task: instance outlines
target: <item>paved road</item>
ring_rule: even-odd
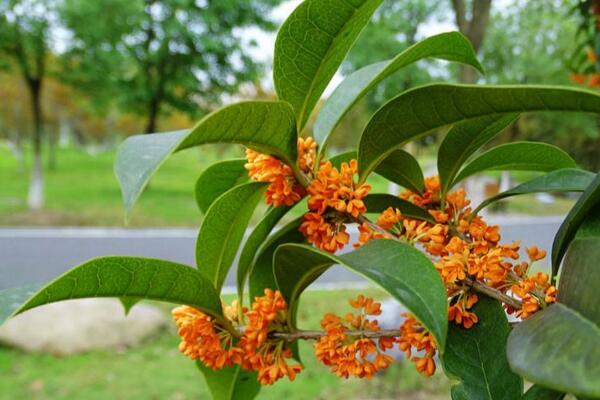
[[[190,229],[154,229],[150,230],[54,228],[52,229],[0,229],[0,289],[4,289],[52,279],[72,267],[90,258],[105,255],[132,255],[161,258],[194,266],[194,243],[198,232]],[[511,217],[499,219],[490,218],[489,223],[498,223],[502,226],[503,242],[521,240],[524,245],[534,244],[550,250],[553,237],[563,217],[551,217],[536,219]],[[316,282],[320,285],[361,285],[365,283],[364,279],[340,267],[331,269]],[[226,286],[234,286],[234,275],[230,274],[226,281]]]

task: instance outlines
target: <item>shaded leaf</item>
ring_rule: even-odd
[[[458,32],[448,32],[429,37],[411,46],[392,59],[366,66],[348,75],[329,97],[320,111],[313,128],[313,136],[320,145],[320,151],[323,152],[327,146],[327,142],[329,137],[346,113],[373,88],[388,77],[404,67],[422,59],[429,57],[459,62],[470,65],[482,72],[483,70],[476,57],[471,44],[468,39]]]
[[[147,258],[114,256],[97,258],[86,262],[74,268],[52,281],[35,294],[16,311],[15,315],[42,305],[65,300],[96,297],[134,297],[180,304],[187,304],[217,317],[222,315],[220,299],[210,282],[197,270],[187,266],[167,261]]]
[[[271,235],[263,245],[259,251],[249,273],[249,291],[250,303],[258,296],[262,296],[265,288],[276,289],[277,287],[273,271],[273,256],[278,246],[285,243],[303,243],[306,239],[298,229],[302,221],[302,218],[297,218],[280,229]]]
[[[563,111],[600,112],[600,97],[598,93],[580,89],[563,87],[525,86],[492,86],[435,84],[421,87],[405,92],[390,101],[377,111],[370,121],[362,135],[359,146],[359,162],[361,181],[365,179],[387,155],[410,141],[418,138],[436,129],[458,122],[496,114],[535,111]]]
[[[157,134],[148,134],[129,137],[121,145],[115,161],[115,173],[121,186],[126,216],[130,213],[132,207],[154,173],[173,152],[204,144],[215,143],[239,143],[263,153],[274,155],[295,168],[297,155],[297,139],[294,115],[291,106],[284,102],[262,101],[244,101],[222,108],[206,116],[192,130]]]
[[[396,241],[382,239],[370,241],[355,251],[340,255],[332,255],[307,245],[291,244],[281,245],[275,252],[274,270],[277,284],[291,310],[295,310],[301,292],[332,264],[339,264],[366,277],[381,287],[402,304],[433,334],[442,352],[445,346],[447,329],[447,297],[442,281],[431,261],[418,250],[408,244]]]
[[[211,204],[221,195],[233,187],[246,182],[249,180],[248,173],[244,166],[248,161],[244,159],[235,159],[218,162],[205,169],[199,177],[195,186],[195,198],[199,208],[202,213],[206,213]]]
[[[511,189],[500,193],[483,201],[474,211],[475,215],[484,208],[498,201],[509,197],[534,193],[549,192],[583,192],[596,176],[593,173],[579,169],[568,168],[556,170],[534,178]]]
[[[245,371],[239,366],[226,367],[216,371],[210,368],[205,367],[201,362],[197,361],[196,365],[203,375],[212,396],[212,400],[252,400],[257,396],[261,388],[260,384],[257,380],[257,373]]]
[[[596,207],[600,202],[600,175],[596,175],[595,178],[572,208],[560,227],[554,239],[552,249],[552,276],[554,277],[558,271],[563,257],[570,243],[575,236],[577,231],[592,209]]]
[[[376,173],[393,182],[416,193],[422,193],[424,189],[424,176],[418,161],[409,153],[403,150],[396,150],[386,157],[377,167],[375,171]]]
[[[478,156],[466,165],[459,173],[452,183],[457,183],[465,179],[470,176],[483,172],[492,170],[499,171],[551,171],[563,168],[576,168],[576,163],[566,152],[556,146],[542,143],[526,142],[513,142],[494,147]]]
[[[442,196],[449,190],[456,175],[466,160],[485,144],[494,138],[513,122],[517,119],[518,114],[508,114],[506,115],[489,115],[458,123],[453,126],[447,134],[441,144],[438,151],[438,171]]]
[[[280,206],[282,207],[271,207],[264,216],[254,228],[246,241],[244,245],[237,264],[237,278],[236,280],[238,297],[242,302],[244,291],[244,287],[256,255],[259,249],[272,230],[286,213],[290,210],[290,207]]]
[[[381,213],[389,207],[398,208],[403,215],[416,219],[436,223],[432,215],[430,214],[424,209],[396,196],[388,194],[370,194],[363,199],[368,213]]]
[[[600,397],[600,332],[600,328],[563,304],[556,303],[537,313],[515,327],[509,336],[507,344],[507,353],[509,362],[512,369],[527,380],[554,390],[593,398]]]
[[[274,66],[274,82],[276,91],[280,99],[288,102],[293,106],[300,131],[303,128],[320,97],[344,59],[349,50],[380,4],[383,0],[304,0],[292,13],[281,27],[275,43]]]
[[[196,243],[196,260],[199,271],[211,281],[219,293],[232,265],[251,217],[258,203],[263,197],[267,184],[260,182],[251,182],[234,187],[226,192],[215,201],[208,210],[202,223]]]
[[[523,382],[521,378],[510,370],[506,356],[506,342],[510,329],[505,313],[499,302],[485,296],[479,296],[479,300],[472,310],[478,316],[479,322],[469,329],[450,322],[445,354],[442,359],[444,370],[451,377],[459,381],[451,387],[452,400],[484,399],[493,400],[511,400],[520,398],[523,390]]]
[[[533,385],[524,395],[522,398],[524,400],[561,400],[565,397],[565,393],[563,393],[546,388],[539,385]]]

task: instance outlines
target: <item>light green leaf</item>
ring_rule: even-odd
[[[244,287],[257,253],[259,249],[272,230],[286,213],[292,208],[282,206],[270,208],[264,216],[254,228],[244,245],[237,264],[237,288],[238,298],[243,301]]]
[[[30,284],[22,286],[0,290],[0,325],[8,318],[11,316],[16,309],[39,290],[44,285],[40,284]]]
[[[507,115],[489,115],[455,124],[446,135],[438,151],[438,172],[440,181],[442,197],[446,194],[450,188],[454,179],[466,160],[482,146],[487,143],[499,134],[517,118],[519,114],[509,114]]]
[[[249,182],[235,187],[224,193],[210,206],[202,223],[196,243],[196,260],[199,271],[211,281],[219,293],[230,268],[234,260],[251,217],[258,203],[263,197],[267,184],[260,182]]]
[[[277,284],[292,311],[296,310],[300,295],[304,289],[333,264],[339,264],[366,277],[381,287],[402,304],[433,334],[443,353],[448,326],[447,317],[447,297],[441,278],[430,260],[421,252],[408,244],[391,240],[381,239],[371,241],[354,251],[340,255],[332,255],[307,245],[291,244],[283,244],[276,250],[274,260],[274,270]]]
[[[195,363],[203,375],[206,383],[212,395],[212,400],[254,400],[260,391],[261,387],[257,380],[257,373],[245,371],[239,366],[226,367],[219,370],[215,370],[205,367],[200,361]]]
[[[577,168],[575,161],[565,152],[556,146],[542,143],[526,142],[512,142],[495,147],[481,154],[466,165],[459,173],[452,183],[457,183],[465,179],[470,176],[486,171],[494,170],[499,171],[551,171],[563,168]]]
[[[407,91],[388,102],[374,114],[362,135],[359,146],[359,162],[361,183],[387,155],[410,141],[418,138],[436,129],[458,122],[495,114],[537,111],[559,111],[600,112],[600,97],[598,93],[580,89],[565,87],[537,86],[493,86],[434,84]]]
[[[429,57],[458,62],[470,65],[482,72],[483,68],[478,61],[472,46],[468,39],[458,32],[448,32],[432,36],[411,46],[392,59],[366,66],[348,75],[329,97],[320,111],[313,129],[313,135],[319,144],[321,153],[325,150],[329,137],[344,116],[358,100],[362,98],[373,88],[388,77],[404,67],[422,59]]]
[[[600,341],[600,328],[577,312],[560,303],[556,303],[537,313],[515,327],[509,336],[507,344],[507,354],[511,369],[527,380],[557,391],[575,394],[579,396],[594,398],[600,397]]]
[[[435,220],[432,215],[428,213],[425,209],[419,207],[408,201],[392,195],[386,194],[370,194],[365,198],[363,199],[368,213],[381,213],[389,207],[397,208],[401,211],[402,215],[412,218],[424,221],[428,221],[435,224]]]
[[[376,173],[393,182],[416,193],[422,193],[424,189],[424,176],[418,161],[409,153],[403,150],[395,150],[386,157],[377,167],[375,171]]]
[[[570,243],[573,239],[577,231],[593,209],[600,204],[600,174],[598,174],[584,192],[577,202],[573,207],[561,225],[554,239],[552,249],[552,274],[553,278],[557,274],[563,257]]]
[[[274,65],[274,82],[276,91],[280,99],[289,102],[294,108],[299,130],[303,128],[319,99],[360,33],[383,0],[306,0],[297,7],[280,28],[275,44]]]
[[[220,299],[210,282],[197,270],[187,266],[167,261],[147,258],[114,256],[93,259],[74,268],[49,283],[27,301],[16,311],[15,315],[42,305],[65,300],[95,297],[134,297],[180,304],[190,305],[217,317],[222,316]]]
[[[296,162],[297,154],[297,140],[294,113],[290,105],[284,102],[262,101],[244,101],[220,109],[206,116],[192,130],[157,134],[149,134],[129,137],[120,147],[115,164],[115,173],[120,184],[127,216],[152,175],[172,153],[203,144],[216,143],[239,143],[264,153],[276,156],[297,170]]]
[[[202,213],[206,213],[211,204],[221,195],[233,187],[240,184],[247,182],[249,179],[247,171],[243,166],[248,162],[244,159],[235,159],[218,162],[210,166],[204,170],[198,179],[195,186],[195,198],[199,208]]]
[[[468,330],[452,322],[449,328],[445,354],[442,359],[444,370],[449,377],[459,381],[452,386],[451,393],[453,400],[485,399],[490,400],[512,400],[520,398],[523,390],[523,382],[521,378],[510,370],[506,356],[506,342],[510,329],[505,313],[499,302],[485,296],[480,296],[479,300],[472,310],[478,316],[479,322]]]
[[[305,236],[298,230],[303,218],[297,218],[274,233],[268,238],[259,251],[251,268],[249,274],[249,291],[250,303],[258,296],[262,296],[265,288],[276,289],[277,287],[273,271],[273,256],[278,246],[287,243],[301,243],[305,242]]]
[[[474,211],[473,215],[477,214],[484,208],[498,201],[509,197],[534,193],[549,192],[583,192],[596,176],[593,173],[579,169],[568,168],[556,170],[534,178],[511,189],[500,193],[483,201]]]
[[[558,392],[551,389],[546,388],[539,385],[533,385],[524,395],[521,400],[561,400],[565,397],[565,393]]]

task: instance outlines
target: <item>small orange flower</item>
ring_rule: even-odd
[[[473,294],[466,294],[468,295],[461,296],[457,302],[449,307],[448,312],[448,321],[454,321],[456,324],[461,325],[466,329],[471,328],[474,324],[478,322],[478,318],[476,314],[472,312],[466,311],[469,309],[478,301],[477,295]]]
[[[314,212],[304,214],[303,221],[298,229],[302,232],[309,242],[320,249],[333,253],[342,248],[349,242],[350,236],[346,231],[346,227],[342,222],[330,221],[326,220],[321,214]]]
[[[399,349],[405,352],[407,358],[411,359],[416,365],[417,371],[428,376],[435,374],[435,365],[434,358],[437,351],[437,347],[432,335],[419,323],[412,314],[403,314],[405,320],[400,328],[402,334],[397,340]],[[424,353],[423,357],[412,356],[413,349]]]
[[[317,148],[317,144],[311,136],[306,138],[298,138],[298,164],[300,168],[303,172],[309,173],[314,167],[316,159]]]
[[[359,248],[361,245],[366,243],[371,240],[385,238],[384,234],[380,232],[375,231],[365,222],[358,226],[359,234],[358,242],[353,245],[355,248]]]
[[[378,218],[376,223],[381,227],[386,230],[390,230],[397,224],[401,221],[402,217],[400,210],[392,207],[388,207]]]
[[[581,85],[585,84],[587,77],[585,74],[573,73],[572,73],[569,78],[574,82]]]
[[[525,249],[531,261],[537,261],[542,259],[546,257],[546,251],[544,250],[538,249],[535,245]]]

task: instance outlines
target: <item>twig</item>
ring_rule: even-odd
[[[326,335],[325,331],[319,331],[299,330],[292,332],[273,332],[269,335],[274,338],[282,338],[288,341],[303,340],[315,340]],[[386,330],[372,331],[352,330],[343,332],[345,335],[355,337],[373,338],[394,337],[400,336],[402,332],[399,330],[392,330],[388,329]]]

